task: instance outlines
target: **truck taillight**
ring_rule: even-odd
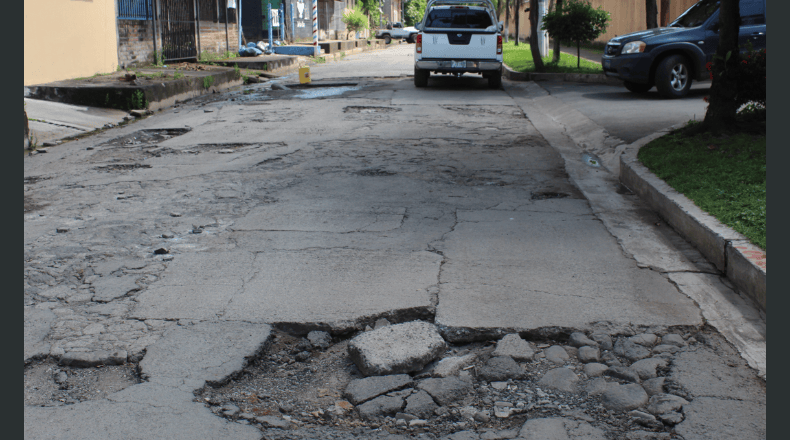
[[[422,34],[417,34],[415,39],[416,45],[416,52],[421,54],[422,50]],[[501,47],[498,50],[500,51],[497,53],[501,53]]]
[[[502,36],[500,35],[501,36],[497,36],[497,48],[496,53],[499,54],[497,55],[502,54]]]

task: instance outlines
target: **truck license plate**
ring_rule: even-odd
[[[466,61],[451,61],[451,68],[466,68]]]

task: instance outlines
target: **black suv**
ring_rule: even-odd
[[[657,28],[616,37],[610,40],[606,46],[602,61],[605,75],[624,80],[625,87],[632,92],[641,93],[647,92],[655,85],[659,93],[665,97],[674,98],[685,96],[691,87],[692,79],[701,80],[709,79],[706,63],[711,61],[719,43],[718,27],[719,23],[719,0],[701,0],[686,11],[666,28]],[[741,20],[739,35],[740,51],[746,51],[749,41],[754,50],[764,49],[766,45],[766,0],[739,0]]]

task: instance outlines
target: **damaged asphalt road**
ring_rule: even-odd
[[[158,438],[260,438],[273,429],[284,439],[283,426],[215,415],[209,403],[194,396],[207,386],[226,386],[269,357],[275,331],[296,343],[311,330],[327,331],[339,344],[384,318],[393,323],[421,320],[434,323],[454,353],[515,332],[537,344],[566,345],[571,332],[602,333],[616,337],[645,332],[695,334],[704,328],[701,310],[665,271],[640,263],[612,233],[568,174],[565,160],[527,117],[530,89],[487,90],[483,80],[468,78],[417,91],[410,78],[362,79],[343,93],[314,99],[266,98],[267,93],[237,91],[179,105],[142,121],[51,149],[49,153],[25,158],[25,431],[32,438]],[[359,422],[337,435],[371,437],[367,432],[442,436],[465,430],[481,436],[486,422],[412,430],[393,421]],[[96,380],[97,392],[66,392],[78,368],[127,368]],[[750,380],[753,427],[764,432],[764,382]],[[691,248],[676,252],[681,271],[716,276]],[[344,389],[355,368],[344,357],[327,363],[339,371],[333,388]],[[688,440],[706,424],[705,409],[684,421]],[[743,362],[736,362],[737,375],[757,377]],[[652,425],[652,431],[676,434],[669,425]],[[528,413],[515,416],[522,426]],[[711,355],[708,362],[727,362]]]

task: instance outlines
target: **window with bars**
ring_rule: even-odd
[[[152,0],[118,0],[118,19],[135,20],[148,20],[152,19],[153,13]]]

